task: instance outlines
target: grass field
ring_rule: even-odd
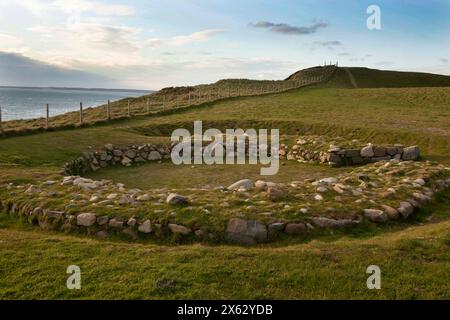
[[[35,298],[39,299],[58,298],[165,298],[187,299],[208,298],[267,299],[328,298],[410,299],[425,298],[448,299],[450,270],[450,194],[446,192],[432,205],[423,209],[411,221],[386,227],[355,230],[346,235],[342,233],[326,234],[316,239],[285,239],[277,243],[248,248],[227,245],[195,244],[176,245],[172,243],[130,243],[115,239],[105,241],[41,231],[20,223],[2,215],[0,219],[0,297],[4,299]],[[0,185],[7,182],[28,183],[59,178],[59,171],[66,160],[79,156],[81,152],[100,149],[106,142],[121,145],[168,142],[172,130],[180,127],[191,128],[194,120],[204,120],[204,126],[217,128],[252,127],[279,128],[284,141],[290,141],[304,133],[322,134],[375,143],[420,145],[424,158],[450,164],[450,87],[348,89],[344,88],[314,87],[255,97],[232,98],[156,115],[137,117],[94,126],[10,137],[0,138]],[[173,166],[166,161],[127,168],[108,168],[90,176],[96,179],[106,178],[125,183],[128,187],[151,188],[180,188],[225,185],[242,178],[259,179],[257,166]],[[279,174],[271,179],[276,182],[335,175],[346,170],[290,162],[282,166]],[[82,268],[82,291],[70,291],[65,288],[66,269],[72,263]],[[382,272],[382,290],[371,291],[366,288],[366,267],[371,264],[380,265]],[[364,87],[363,77],[356,71],[355,77]],[[412,82],[406,78],[402,83],[406,86]]]

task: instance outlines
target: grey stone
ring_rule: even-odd
[[[149,154],[147,159],[151,161],[159,160],[163,159],[162,158],[161,154],[157,151],[151,151]]]
[[[96,215],[93,213],[82,213],[77,216],[77,225],[82,226],[89,227],[95,224],[96,220]]]
[[[117,229],[123,228],[124,224],[124,222],[115,218],[109,220],[108,225],[111,228],[119,228]]]
[[[233,218],[229,220],[226,231],[226,239],[231,242],[248,245],[252,245],[259,242],[263,242],[267,240],[267,230],[265,226],[255,221],[246,221],[242,219],[238,218]]]
[[[402,160],[417,160],[420,156],[420,150],[418,146],[409,146],[411,147],[404,148],[403,151],[402,156]]]
[[[179,234],[186,235],[190,234],[192,231],[191,229],[181,225],[175,224],[168,224],[168,227],[171,232],[175,234]]]
[[[414,208],[409,202],[403,201],[399,203],[401,204],[397,210],[403,218],[407,218],[408,216],[414,212]]]
[[[166,199],[166,203],[170,204],[171,205],[181,205],[188,204],[188,198],[178,194],[174,193],[170,193]]]
[[[307,228],[305,224],[301,223],[288,223],[285,227],[284,232],[289,235],[293,235],[304,234],[307,230]]]
[[[382,147],[375,146],[373,149],[374,155],[376,157],[382,157],[386,156],[386,148]]]
[[[139,225],[138,230],[139,232],[146,233],[150,233],[152,232],[151,221],[148,219]]]
[[[227,188],[229,190],[238,190],[240,189],[249,190],[253,188],[253,183],[251,180],[247,179],[243,179],[234,183]]]
[[[362,157],[373,157],[374,155],[373,147],[371,146],[365,146],[367,147],[363,147],[360,151],[361,158]]]
[[[378,223],[383,223],[387,221],[388,220],[388,216],[381,210],[375,209],[364,209],[364,214],[367,219],[373,222]]]

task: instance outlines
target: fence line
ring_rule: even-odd
[[[263,95],[282,92],[323,82],[331,78],[338,66],[329,66],[321,71],[319,75],[315,74],[311,74],[306,78],[295,80],[273,81],[274,82],[264,81],[260,83],[249,81],[239,81],[237,85],[231,83],[223,85],[211,85],[192,87],[178,88],[178,93],[176,88],[172,94],[157,94],[148,96],[145,100],[139,98],[135,98],[136,102],[129,99],[126,100],[126,109],[125,114],[129,117],[155,113],[168,110],[184,108],[188,106],[197,105],[226,98],[230,98]],[[94,122],[105,120],[110,120],[115,118],[112,113],[113,103],[108,99],[106,106],[106,119],[94,119]],[[50,128],[50,108],[48,103],[45,110],[45,128]],[[79,126],[85,123],[83,107],[83,103],[80,101],[79,114]],[[2,110],[0,105],[0,131],[4,130],[2,119]],[[124,115],[124,111],[117,113],[116,118]]]

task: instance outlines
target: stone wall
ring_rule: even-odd
[[[401,161],[404,160],[418,160],[420,157],[420,150],[418,146],[405,147],[401,144],[397,144],[390,146],[378,146],[370,144],[360,147],[356,139],[351,142],[347,142],[344,146],[332,143],[327,144],[322,140],[317,137],[308,137],[298,140],[295,144],[290,147],[284,144],[280,146],[280,159],[295,160],[301,162],[314,162],[328,164],[334,167],[353,165],[359,165],[386,160],[396,159]]]
[[[76,159],[68,161],[64,166],[62,171],[64,175],[82,175],[88,172],[94,172],[111,165],[117,165],[130,166],[134,163],[141,163],[151,161],[158,161],[162,159],[170,159],[171,145],[159,144],[161,145],[151,144],[146,144],[139,146],[134,145],[132,146],[121,148],[108,143],[101,151],[88,152],[84,152],[83,155]]]

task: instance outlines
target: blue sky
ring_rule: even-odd
[[[65,86],[157,89],[166,86],[206,83],[225,78],[282,79],[299,69],[330,61],[349,66],[364,66],[373,68],[450,74],[450,1],[435,0],[429,1],[357,1],[349,0],[307,1],[279,0],[244,1],[222,0],[138,0],[130,1],[112,0],[1,0],[0,5],[0,85]],[[366,25],[368,5],[378,5],[381,11],[381,30],[369,30]],[[62,81],[61,74],[68,75]]]

